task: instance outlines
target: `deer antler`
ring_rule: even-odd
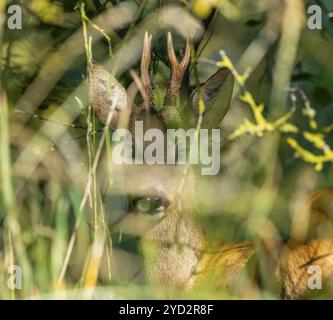
[[[152,87],[149,73],[149,69],[151,62],[151,55],[152,39],[152,35],[149,36],[147,31],[145,34],[141,64],[141,70],[140,81],[141,79],[142,88],[140,91],[144,101],[144,106],[148,111],[152,104],[153,96]]]
[[[179,63],[176,56],[173,44],[173,40],[170,31],[167,38],[168,56],[171,68],[171,76],[168,89],[167,90],[164,102],[164,104],[172,103],[178,96],[182,81],[185,73],[189,64],[191,55],[190,48],[190,44],[187,39],[186,46],[184,56],[181,62]]]

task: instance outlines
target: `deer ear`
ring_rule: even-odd
[[[203,120],[201,128],[217,128],[222,121],[228,110],[230,105],[234,86],[234,78],[231,71],[226,68],[221,68],[210,78],[200,87],[200,93],[203,99],[205,106],[205,110],[203,116]],[[193,100],[193,105],[196,116],[199,112],[199,98],[198,93],[195,93]]]
[[[100,65],[94,64],[90,73],[89,78],[89,99],[92,106],[97,116],[103,124],[106,124],[108,116],[111,110],[113,110],[113,115],[112,120],[110,124],[112,128],[117,128],[118,123],[122,115],[129,111],[128,99],[126,91],[124,87],[105,69]]]

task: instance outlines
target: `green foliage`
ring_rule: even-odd
[[[225,116],[222,127],[224,135],[221,175],[207,181],[203,178],[198,187],[196,203],[199,218],[209,233],[224,241],[253,240],[259,246],[269,244],[273,255],[277,252],[282,239],[289,236],[299,224],[297,209],[310,191],[330,184],[333,177],[332,165],[333,159],[332,133],[333,103],[332,82],[333,22],[329,15],[333,10],[332,0],[324,0],[324,29],[319,31],[301,30],[299,44],[290,43],[286,46],[296,46],[296,58],[286,72],[288,86],[282,90],[289,98],[274,109],[271,98],[274,94],[274,80],[277,65],[283,66],[284,56],[277,53],[285,31],[282,27],[284,1],[255,0],[187,1],[117,1],[22,0],[24,30],[9,30],[0,25],[1,66],[0,103],[1,192],[0,210],[0,298],[52,297],[62,290],[70,298],[91,298],[91,288],[95,288],[95,296],[134,298],[180,297],[233,298],[226,293],[217,293],[208,288],[193,295],[155,290],[146,283],[138,241],[140,224],[134,219],[128,227],[122,223],[128,208],[128,199],[121,194],[121,186],[114,185],[115,169],[110,166],[109,155],[112,147],[108,134],[94,116],[87,100],[87,84],[85,78],[93,59],[106,66],[125,87],[134,89],[129,69],[138,70],[143,34],[146,30],[154,34],[153,65],[155,99],[161,107],[169,75],[165,44],[165,30],[174,30],[177,55],[184,42],[183,35],[194,35],[190,81],[194,91],[221,67],[230,69],[235,79],[234,98],[228,110],[233,87],[230,77],[226,80],[228,89],[215,96],[214,107],[222,106],[217,120],[213,111],[208,124],[202,121],[209,113],[209,99],[199,92],[197,96],[198,119],[197,128],[213,125]],[[10,264],[21,265],[24,279],[22,290],[10,291],[5,284]],[[168,4],[180,5],[176,12],[186,12],[184,20],[174,22],[175,17],[156,18],[156,11],[165,9]],[[272,297],[264,285],[263,289],[252,289],[252,298]],[[244,292],[236,297],[248,297]],[[141,98],[136,94],[134,104]],[[318,1],[306,1],[306,5]]]

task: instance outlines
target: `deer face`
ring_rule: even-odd
[[[91,104],[99,119],[105,124],[109,113],[113,112],[111,127],[116,128],[123,115],[129,114],[129,129],[133,134],[136,122],[143,121],[143,134],[152,128],[159,129],[165,137],[167,128],[182,129],[197,128],[200,120],[200,128],[208,129],[217,128],[228,110],[232,94],[234,81],[231,72],[224,68],[219,70],[205,83],[189,94],[189,76],[185,77],[190,63],[191,49],[189,41],[187,41],[182,60],[178,61],[174,48],[171,33],[167,37],[167,49],[171,72],[169,84],[165,94],[163,109],[159,110],[155,108],[149,68],[151,63],[152,49],[152,37],[146,33],[144,41],[140,77],[133,75],[142,98],[142,103],[131,107],[125,90],[118,81],[102,67],[95,64],[90,72],[90,96]],[[130,210],[133,214],[132,228],[139,228],[141,224],[137,221],[145,216],[150,221],[144,231],[144,249],[146,257],[150,261],[148,271],[150,277],[156,284],[180,287],[188,286],[190,276],[198,261],[198,257],[203,246],[203,233],[199,225],[194,221],[193,216],[195,210],[193,206],[194,188],[194,175],[188,173],[184,176],[184,165],[158,165],[140,166],[130,165],[125,167],[123,171],[126,188],[131,195]],[[199,115],[199,100],[205,104],[205,111]]]

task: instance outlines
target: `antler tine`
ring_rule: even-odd
[[[141,80],[143,88],[143,95],[144,105],[147,110],[150,108],[152,101],[153,96],[152,92],[151,79],[150,81],[149,69],[151,62],[151,57],[152,39],[152,35],[149,36],[147,31],[145,34],[141,64]]]
[[[190,62],[191,56],[191,48],[190,43],[187,39],[186,45],[184,57],[181,63],[180,62],[180,66],[184,72],[185,72]]]
[[[167,37],[168,57],[170,63],[171,69],[171,76],[169,86],[165,98],[165,103],[173,103],[179,92],[184,75],[187,69],[190,62],[191,54],[191,50],[189,41],[187,39],[186,46],[184,56],[180,64],[175,53],[172,36],[170,32],[169,32]]]
[[[169,62],[170,62],[172,70],[178,66],[178,61],[175,52],[173,44],[173,41],[172,36],[170,32],[168,32],[167,39],[167,46]]]

